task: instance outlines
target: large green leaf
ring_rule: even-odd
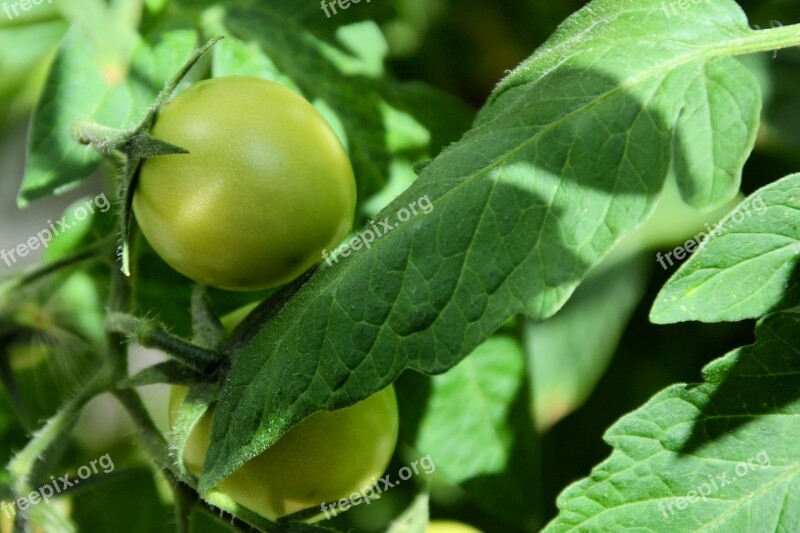
[[[56,55],[43,92],[35,109],[30,135],[25,175],[17,202],[22,206],[35,199],[68,189],[88,177],[99,164],[101,159],[93,149],[79,144],[72,139],[70,132],[72,125],[77,119],[90,118],[106,126],[122,128],[135,125],[147,112],[157,93],[190,55],[196,44],[196,33],[188,30],[174,30],[160,35],[158,42],[152,44],[140,39],[134,46],[130,63],[130,75],[126,77],[114,70],[124,68],[120,65],[100,64],[96,59],[92,41],[76,29],[71,29],[65,37]]]
[[[798,303],[800,280],[798,269],[800,262],[800,173],[786,177],[755,192],[715,227],[703,244],[661,290],[651,312],[651,319],[658,324],[690,320],[711,322],[740,320],[762,316],[771,309]]]
[[[800,523],[800,350],[800,308],[767,316],[757,327],[755,344],[734,351],[704,368],[704,384],[676,385],[656,395],[647,404],[609,428],[604,438],[614,449],[610,457],[592,471],[591,476],[568,487],[558,498],[560,513],[544,531],[717,531],[734,532],[765,531],[795,531]]]
[[[738,190],[743,166],[754,144],[761,107],[760,87],[747,69],[724,52],[734,39],[750,32],[746,16],[734,1],[703,2],[675,18],[664,16],[665,3],[649,0],[640,2],[597,1],[566,21],[544,47],[550,53],[537,53],[521,65],[502,82],[489,101],[493,104],[529,97],[532,82],[549,92],[555,89],[545,78],[552,77],[552,70],[576,63],[620,82],[608,90],[604,98],[613,101],[622,93],[628,92],[657,112],[667,125],[672,151],[672,170],[685,200],[696,207],[719,206],[732,198]],[[556,98],[550,97],[548,111],[537,112],[543,117],[558,120],[583,106],[564,105]],[[592,103],[597,95],[589,88],[585,93],[569,95],[579,103]],[[495,120],[494,105],[489,105],[482,112],[483,121]],[[586,77],[580,70],[573,77]],[[604,133],[610,136],[616,131],[611,129]],[[603,130],[604,124],[597,123],[597,128]]]
[[[279,314],[233,354],[234,362],[221,396],[200,488],[205,492],[240,465],[275,442],[290,427],[316,410],[342,408],[386,387],[407,367],[431,374],[446,371],[479,345],[508,317],[519,312],[543,319],[559,309],[583,277],[625,233],[635,228],[650,212],[673,163],[685,195],[696,203],[719,204],[735,195],[742,163],[749,152],[758,121],[759,101],[757,84],[738,62],[723,55],[764,46],[759,32],[751,32],[739,7],[730,0],[698,5],[679,23],[665,19],[658,0],[637,1],[598,0],[569,19],[556,35],[505,81],[484,109],[475,128],[426,167],[416,182],[381,213],[393,230],[330,267],[324,265]],[[687,91],[694,96],[702,84],[711,119],[704,127],[688,109]],[[431,200],[432,209],[400,225],[396,213],[422,199]],[[710,163],[686,144],[704,142],[719,152]],[[742,91],[734,96],[715,81],[736,78]],[[348,93],[347,102],[359,101],[360,94]]]

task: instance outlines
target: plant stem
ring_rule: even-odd
[[[262,531],[262,529],[258,529],[255,527],[224,510],[222,510],[225,514],[224,518],[220,515],[219,509],[204,502],[204,504],[199,507],[206,515],[215,519],[220,522],[222,522],[226,525],[232,527],[237,531],[245,533],[251,533],[254,531]],[[263,529],[263,531],[272,531],[272,529]]]
[[[196,484],[194,480],[183,477],[180,471],[175,465],[167,440],[155,424],[146,409],[139,394],[134,390],[122,388],[113,388],[112,393],[128,414],[135,426],[152,460],[171,485],[174,492],[183,492],[182,496],[176,493],[176,498],[184,498],[181,506],[191,505],[192,500],[210,515],[219,517],[219,513],[196,492]],[[130,308],[130,289],[127,277],[119,270],[112,269],[111,289],[109,296],[109,314],[107,318],[107,324],[111,325],[112,320],[117,320],[116,326],[137,327],[137,318],[124,314]],[[112,367],[112,373],[115,383],[127,376],[127,352],[124,334],[109,329],[108,337],[109,349],[109,363]],[[218,502],[217,506],[229,516],[230,524],[240,531],[252,531],[253,527],[246,522],[236,517],[233,510],[223,502]],[[275,525],[266,521],[269,530]]]
[[[157,96],[153,107],[154,111],[158,110],[165,105],[180,83],[200,58],[218,42],[225,37],[221,35],[217,35],[209,40],[201,47],[196,50],[190,58],[164,87]],[[143,124],[148,131],[155,118],[156,112],[148,114]]]
[[[99,258],[102,252],[106,251],[109,246],[115,240],[111,237],[107,237],[88,246],[68,256],[51,263],[40,266],[30,271],[11,278],[2,284],[0,288],[3,291],[8,291],[15,290],[47,276],[85,261]]]
[[[114,130],[88,120],[75,123],[72,136],[82,143],[91,145],[107,156],[121,158],[119,167],[122,208],[120,218],[122,270],[112,269],[109,303],[109,313],[106,320],[108,352],[105,368],[109,368],[114,384],[127,377],[128,360],[126,335],[135,335],[142,345],[161,349],[188,366],[207,373],[220,364],[220,359],[214,351],[204,349],[171,334],[159,324],[141,320],[130,315],[130,286],[127,278],[130,274],[129,249],[133,223],[132,214],[132,199],[137,183],[139,164],[143,159],[161,154],[178,153],[184,150],[149,137],[148,133],[159,111],[167,102],[180,82],[201,57],[222,37],[218,36],[210,40],[194,54],[162,90],[145,118],[136,128],[128,131]],[[278,529],[275,524],[245,510],[241,511],[245,518],[238,518],[240,508],[231,509],[227,501],[216,501],[213,495],[209,495],[214,507],[197,494],[195,479],[183,479],[180,470],[175,467],[168,442],[156,426],[145,408],[140,395],[135,390],[114,387],[112,393],[126,411],[136,427],[151,458],[172,485],[176,496],[179,528],[182,532],[188,530],[188,517],[193,503],[198,504],[208,513],[217,516],[215,506],[225,512],[233,526],[240,531],[250,531],[254,526],[266,530]],[[24,527],[24,516],[20,516],[20,527]]]
[[[85,405],[97,395],[110,389],[111,383],[106,369],[102,368],[98,373],[94,375],[79,393],[69,401],[52,417],[45,424],[32,438],[26,445],[11,461],[8,466],[8,470],[13,480],[14,489],[17,494],[25,494],[30,487],[28,486],[31,476],[41,458],[70,431],[79,417]]]
[[[126,142],[131,142],[126,151],[134,150],[139,153],[127,153],[128,160],[121,181],[122,212],[120,216],[120,230],[122,242],[122,271],[126,276],[130,276],[129,250],[133,224],[132,209],[133,197],[138,181],[138,168],[142,160],[146,157],[162,153],[186,153],[186,150],[152,138],[147,135],[153,124],[159,111],[168,101],[181,81],[202,56],[217,42],[224,37],[217,36],[195,51],[189,59],[159,93],[149,111],[139,126],[127,135]],[[161,149],[154,149],[149,155],[137,147],[137,139],[144,136],[152,142],[161,143]],[[170,146],[176,150],[169,150]],[[145,142],[143,146],[149,144]]]
[[[101,125],[88,118],[78,120],[72,125],[70,133],[73,138],[78,142],[89,146],[95,149],[104,155],[108,156],[117,150],[125,140],[127,133],[126,131]]]
[[[191,514],[196,502],[196,495],[188,486],[176,480],[172,484],[177,526],[178,533],[190,533],[191,528],[190,525]]]
[[[75,396],[71,399],[33,435],[26,445],[8,464],[7,469],[11,477],[12,489],[15,496],[27,494],[32,483],[44,477],[42,470],[50,465],[44,458],[66,442],[66,436],[73,428],[87,403],[96,396],[111,389],[113,381],[111,377],[111,369],[108,364],[104,364]],[[107,249],[111,241],[108,237],[70,256],[15,278],[2,287],[3,291],[19,288],[60,270],[89,259],[98,258],[103,250]],[[23,532],[29,528],[26,514],[20,511],[15,518],[14,531]]]
[[[124,408],[137,428],[152,459],[171,484],[176,498],[185,500],[177,504],[184,510],[177,510],[178,513],[185,512],[185,506],[190,506],[194,503],[199,505],[208,515],[219,517],[218,509],[228,514],[226,522],[235,527],[239,531],[251,531],[256,527],[266,531],[274,531],[276,527],[274,523],[246,510],[240,508],[232,509],[228,503],[212,493],[208,497],[208,501],[202,499],[197,492],[193,480],[183,478],[175,465],[165,438],[155,425],[146,410],[139,395],[130,389],[115,389],[113,394]],[[233,512],[246,515],[244,521]]]
[[[118,270],[112,268],[112,277],[109,298],[109,314],[106,319],[108,331],[108,349],[113,378],[115,383],[127,376],[127,346],[125,336],[110,327],[114,316],[128,316],[121,313],[130,307],[130,290],[128,279]],[[156,426],[146,410],[138,393],[134,390],[122,388],[114,388],[112,392],[115,397],[126,410],[137,428],[150,454],[161,468],[170,469],[171,464],[167,442]]]
[[[734,54],[739,55],[760,52],[766,52],[780,49],[800,46],[800,24],[753,31],[748,35],[739,39],[724,42],[722,48],[725,55]]]
[[[222,346],[222,350],[227,353],[235,352],[237,348],[247,345],[263,326],[274,318],[300,289],[308,282],[316,270],[316,267],[312,267],[294,280],[270,295],[246,316],[233,330],[228,341]]]
[[[140,345],[147,348],[154,348],[163,351],[173,358],[194,370],[203,373],[212,372],[223,359],[214,351],[203,348],[170,333],[162,326],[156,322],[142,319],[122,313],[109,313],[107,320],[107,326],[109,330],[121,333],[135,338]]]

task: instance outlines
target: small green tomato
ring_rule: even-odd
[[[451,521],[438,520],[430,522],[426,531],[426,533],[481,533],[481,531],[473,527],[459,522]]]
[[[152,131],[154,137],[187,149],[190,153],[152,157],[143,163],[133,202],[134,213],[144,236],[165,262],[189,278],[207,285],[230,290],[256,290],[280,285],[290,281],[322,259],[321,250],[335,248],[352,228],[355,206],[355,180],[348,156],[333,130],[311,104],[287,88],[259,78],[234,76],[201,81],[175,97],[160,113]]]
[[[398,430],[398,411],[394,388],[390,386],[357,404],[337,411],[314,413],[292,428],[271,447],[245,464],[219,484],[215,489],[227,495],[234,501],[271,520],[307,508],[349,497],[354,492],[371,485],[385,470],[395,448]],[[183,460],[189,470],[196,474],[200,473],[209,447],[213,407],[193,429],[184,450]],[[174,423],[188,390],[184,387],[174,386],[170,398],[170,425]]]

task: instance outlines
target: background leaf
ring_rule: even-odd
[[[762,316],[771,309],[796,304],[799,300],[800,274],[797,267],[800,257],[800,174],[794,174],[756,191],[735,210],[723,219],[704,243],[661,290],[651,312],[651,319],[657,323],[668,323],[687,320],[697,320],[709,322],[738,320]]]
[[[386,533],[425,533],[428,528],[429,518],[428,519],[429,512],[428,505],[429,499],[427,494],[422,493],[413,501],[411,506],[400,516],[392,523]]]
[[[112,531],[123,531],[133,533],[165,533],[174,531],[174,517],[172,509],[161,501],[154,481],[152,471],[142,468],[131,471],[127,474],[105,484],[98,490],[79,494],[75,498],[73,516],[81,533],[96,533]],[[125,493],[125,498],[118,498],[118,493]]]
[[[34,104],[46,76],[48,64],[54,51],[66,30],[67,24],[59,18],[53,4],[42,4],[36,11],[23,12],[12,21],[0,16],[0,95],[0,126],[5,127],[7,116],[12,113],[30,109]]]
[[[525,327],[525,346],[528,358],[533,406],[537,428],[542,432],[581,405],[589,395],[607,368],[630,317],[644,294],[648,269],[643,259],[639,257],[616,265],[589,276],[560,311],[540,324],[529,320]]]
[[[471,355],[447,373],[429,378],[418,374],[407,375],[397,383],[398,401],[404,408],[400,434],[421,456],[430,455],[436,466],[436,472],[464,489],[474,504],[492,512],[498,521],[528,526],[541,520],[541,510],[536,507],[538,491],[538,457],[537,440],[531,424],[524,352],[519,343],[511,337],[499,335],[491,338],[476,349]]]

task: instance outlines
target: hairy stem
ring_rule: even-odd
[[[170,333],[161,325],[150,320],[145,320],[122,313],[110,313],[107,319],[107,326],[109,330],[124,334],[135,338],[141,346],[161,350],[171,357],[196,371],[205,373],[213,371],[220,364],[221,358],[215,351],[203,348]]]
[[[36,481],[36,472],[43,459],[55,446],[63,441],[71,430],[81,414],[84,407],[94,397],[110,389],[111,381],[106,368],[102,368],[89,381],[78,394],[69,401],[35,433],[22,450],[13,457],[7,468],[12,478],[13,489],[16,495],[28,494],[31,481]]]
[[[100,259],[114,242],[114,238],[108,237],[88,246],[68,256],[48,264],[42,265],[32,270],[13,277],[4,282],[0,287],[1,291],[9,291],[18,289],[64,269],[71,267],[86,261]]]

